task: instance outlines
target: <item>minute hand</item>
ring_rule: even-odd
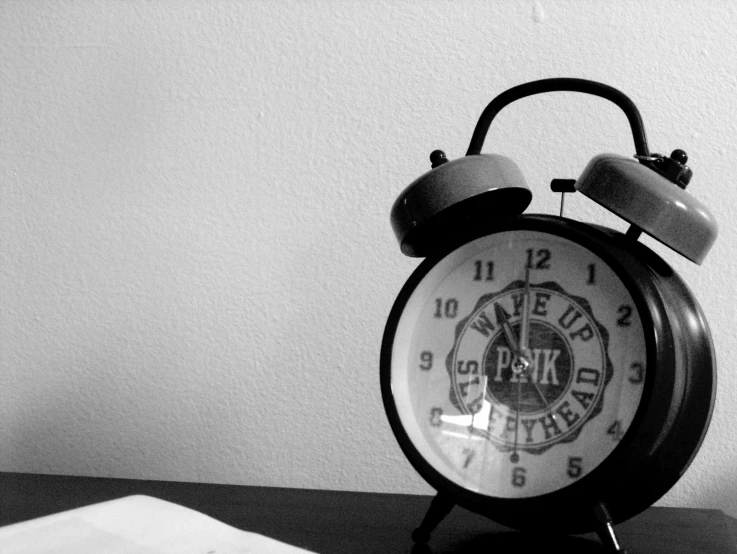
[[[531,353],[529,346],[530,312],[530,267],[525,267],[525,282],[523,292],[523,303],[519,345],[520,353],[518,356],[522,356],[526,361],[532,362]],[[532,376],[530,380],[541,400],[545,408],[549,409],[549,402]]]
[[[528,266],[525,270],[525,282],[523,292],[523,303],[519,345],[521,352],[526,354],[529,350],[529,338],[530,316],[530,270]]]

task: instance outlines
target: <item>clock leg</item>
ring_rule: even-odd
[[[437,526],[448,514],[455,504],[454,502],[439,492],[433,499],[427,512],[420,526],[412,532],[412,538],[415,543],[424,544],[429,541],[431,533]]]
[[[627,551],[622,548],[613,528],[613,523],[606,507],[601,501],[594,506],[594,510],[598,525],[597,528],[597,534],[606,549],[613,553],[627,554]]]

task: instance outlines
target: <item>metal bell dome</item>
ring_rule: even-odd
[[[452,236],[457,236],[473,226],[499,218],[505,218],[523,213],[531,201],[532,195],[518,166],[510,159],[501,155],[489,154],[470,155],[450,161],[433,153],[435,167],[411,183],[399,196],[393,205],[390,216],[392,227],[404,254],[415,257],[424,257],[433,252],[438,245]]]
[[[645,165],[635,159],[613,154],[602,154],[594,157],[585,168],[575,185],[577,190],[693,262],[701,264],[717,237],[718,227],[715,218],[703,204],[685,190],[691,171],[677,162],[679,157],[683,160],[686,154],[676,155],[677,150],[670,158],[660,158],[668,162],[664,168],[671,172],[671,166],[684,168],[670,174]]]

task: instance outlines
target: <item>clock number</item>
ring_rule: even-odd
[[[594,285],[596,281],[596,264],[592,263],[587,266],[588,268],[588,277],[586,283],[590,285]]]
[[[431,408],[430,418],[430,422],[431,426],[435,427],[439,427],[441,424],[441,418],[443,414],[443,410],[439,407]]]
[[[527,249],[527,267],[531,269],[550,269],[550,264],[551,254],[550,250],[544,248],[539,250],[531,249]]]
[[[494,261],[488,261],[484,264],[483,260],[478,260],[474,261],[475,269],[473,281],[494,281]]]
[[[620,420],[617,420],[608,428],[607,433],[609,435],[611,435],[614,441],[619,441],[623,437],[624,433],[622,429],[622,425]]]
[[[465,362],[460,359],[457,363],[457,373],[463,375],[474,374],[478,374],[479,367],[479,363],[474,360],[470,360]]]
[[[425,371],[429,371],[432,367],[433,363],[433,353],[430,351],[424,351],[420,353],[420,362],[419,366],[421,370]]]
[[[629,377],[629,382],[633,384],[642,384],[644,381],[644,368],[643,364],[638,362],[633,362],[630,368],[631,373]]]
[[[459,304],[457,299],[454,298],[446,299],[444,303],[442,298],[437,298],[435,301],[436,310],[435,308],[434,318],[444,318],[452,319],[457,316]]]
[[[463,455],[465,456],[465,460],[463,465],[463,469],[467,469],[476,454],[476,450],[470,449],[472,448],[464,448],[463,451]]]
[[[568,463],[567,474],[570,478],[575,479],[581,476],[583,471],[582,461],[582,457],[568,457]]]
[[[519,466],[513,468],[512,475],[512,485],[519,488],[524,487],[526,483],[526,468]]]
[[[617,325],[623,327],[629,327],[632,323],[632,307],[628,305],[621,305],[618,310],[618,314],[621,316],[617,320]]]

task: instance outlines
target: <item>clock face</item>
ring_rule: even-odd
[[[547,494],[571,485],[597,468],[612,453],[632,423],[642,398],[646,374],[647,347],[643,326],[633,296],[615,271],[599,255],[577,243],[557,235],[531,230],[511,230],[488,235],[464,244],[432,266],[408,295],[392,338],[390,379],[392,399],[401,425],[416,452],[442,477],[472,492],[499,498],[525,498]]]

